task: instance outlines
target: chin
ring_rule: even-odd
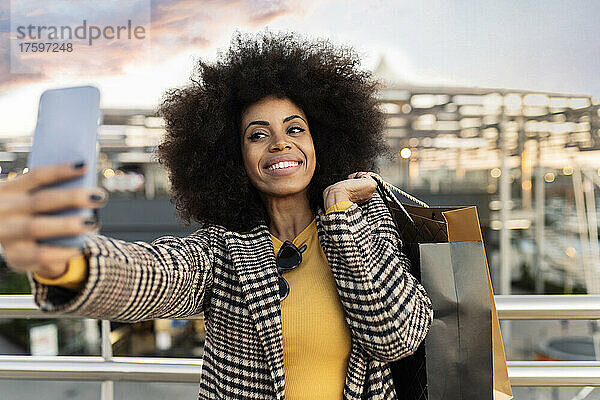
[[[307,190],[308,185],[281,182],[280,184],[272,183],[262,188],[261,192],[268,196],[277,197],[284,197],[296,195],[303,192]]]

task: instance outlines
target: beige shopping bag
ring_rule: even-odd
[[[491,301],[492,319],[493,377],[494,400],[509,400],[513,398],[510,382],[508,375],[506,359],[494,298],[493,289],[489,273],[489,269],[486,256],[486,263],[490,296]],[[466,207],[444,212],[442,212],[448,227],[448,236],[449,242],[458,242],[479,240],[483,241],[476,207]]]

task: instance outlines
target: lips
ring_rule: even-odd
[[[268,169],[271,166],[281,162],[297,162],[301,165],[303,163],[301,159],[294,157],[290,157],[289,155],[287,156],[278,156],[268,160],[263,166],[264,169]]]
[[[270,168],[264,169],[265,174],[273,176],[278,177],[288,176],[296,173],[296,172],[301,170],[301,163],[294,163],[293,165],[289,165],[281,168],[269,169]]]

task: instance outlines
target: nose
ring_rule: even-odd
[[[272,142],[269,148],[269,151],[272,152],[276,151],[280,151],[286,148],[291,149],[292,147],[288,140],[288,139],[285,133],[274,133],[272,136]]]

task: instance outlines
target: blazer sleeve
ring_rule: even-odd
[[[150,243],[139,241],[129,242],[95,234],[88,235],[83,246],[83,252],[87,261],[88,278],[77,292],[61,286],[46,285],[36,280],[32,273],[28,274],[35,302],[42,311],[74,314],[94,318],[130,322],[160,318],[185,317],[202,313],[208,301],[212,287],[214,258],[209,227],[204,227],[184,238],[165,236],[156,239]]]
[[[433,311],[431,302],[424,288],[409,272],[410,261],[401,250],[401,240],[388,210],[379,194],[375,192],[372,198],[361,206],[354,204],[345,210],[332,212],[322,216],[323,227],[337,250],[334,255],[341,262],[330,262],[332,270],[338,284],[338,292],[346,313],[352,334],[362,348],[373,358],[385,362],[391,362],[414,353],[427,334],[433,320]]]

